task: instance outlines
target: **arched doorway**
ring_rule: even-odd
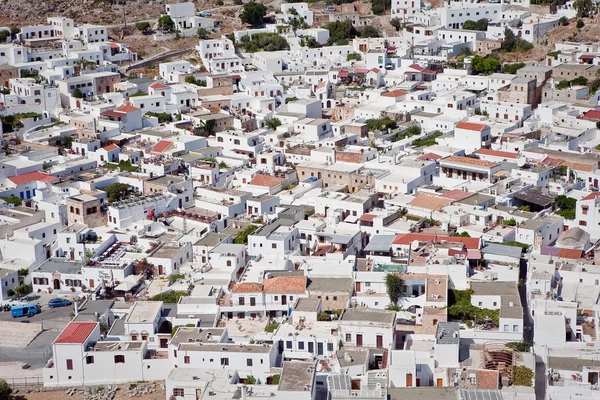
[[[53,288],[56,290],[60,290],[61,285],[60,284],[60,280],[58,279],[54,279],[53,282]]]

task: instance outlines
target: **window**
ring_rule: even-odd
[[[173,388],[173,396],[176,397],[184,397],[184,389],[182,388]]]
[[[513,325],[513,332],[518,332],[519,330],[519,326],[517,325]]]
[[[300,350],[304,350],[304,342],[300,341],[298,343],[298,349]]]
[[[94,364],[94,356],[87,356],[86,359],[86,364]]]
[[[115,364],[118,363],[125,363],[125,359],[124,355],[116,355],[115,354],[114,359]]]
[[[229,359],[227,358],[221,358],[221,365],[224,366],[228,366],[229,364]]]
[[[71,359],[67,359],[66,362],[66,366],[67,370],[73,370],[73,360]]]
[[[351,334],[349,333],[348,332],[345,336],[345,338],[346,342],[350,342],[352,340],[351,338]]]
[[[248,358],[247,361],[247,365],[248,367],[252,367],[253,365],[253,360],[250,358]]]
[[[327,342],[327,351],[329,352],[333,352],[334,350],[334,348],[333,343],[329,342],[328,344]]]
[[[496,307],[497,306],[497,302],[493,302],[493,306]]]
[[[292,341],[286,341],[286,347],[287,349],[291,349],[292,347]]]
[[[272,249],[276,249],[277,248],[277,244],[276,243],[272,243]]]
[[[510,325],[506,324],[504,326],[504,332],[508,332],[509,330],[509,326]]]
[[[184,356],[184,363],[186,364],[190,364],[190,356]]]

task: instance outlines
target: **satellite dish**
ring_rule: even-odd
[[[415,240],[411,242],[411,250],[417,250],[419,246],[419,243],[421,243],[417,240]]]
[[[523,167],[526,163],[526,158],[522,157],[518,157],[520,158],[517,158],[516,162],[519,167]]]

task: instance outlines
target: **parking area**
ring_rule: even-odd
[[[40,293],[41,294],[33,294],[21,300],[24,302],[29,302],[41,305],[41,312],[31,317],[12,318],[11,312],[0,312],[0,321],[28,321],[31,323],[41,324],[44,330],[57,330],[60,332],[67,324],[71,319],[71,317],[74,313],[74,306],[72,305],[63,307],[53,308],[48,307],[48,302],[52,299],[56,298],[59,296]],[[61,297],[68,298],[68,297],[61,296]]]

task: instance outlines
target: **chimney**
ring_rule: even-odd
[[[75,317],[78,316],[78,302],[76,301],[74,301],[74,309]]]

